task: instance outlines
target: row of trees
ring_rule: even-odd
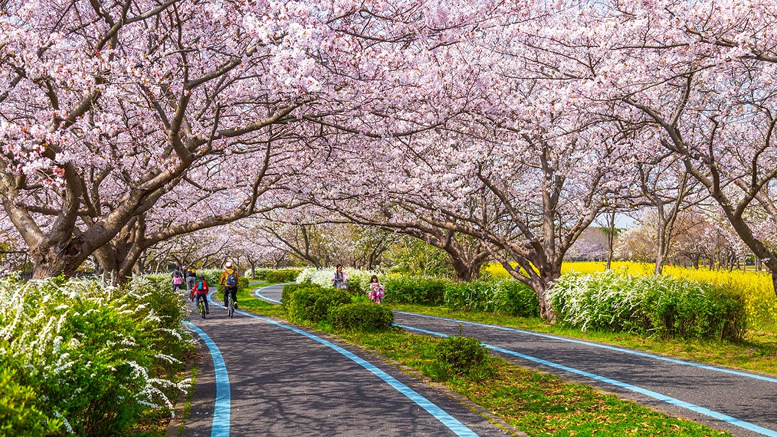
[[[742,243],[773,272],[777,271],[777,253],[769,246],[777,218],[774,196],[777,156],[773,142],[777,89],[777,4],[768,0],[697,2],[662,0],[647,2],[536,2],[405,0],[308,2],[238,2],[124,0],[117,2],[2,2],[0,20],[0,145],[0,194],[7,217],[31,251],[37,277],[73,272],[90,255],[121,281],[151,247],[177,236],[265,213],[274,222],[293,222],[279,214],[300,206],[303,216],[326,211],[331,222],[366,225],[420,239],[446,252],[461,279],[471,278],[485,259],[499,259],[514,277],[537,290],[543,318],[554,317],[545,297],[571,247],[596,218],[638,205],[655,210],[659,259],[672,246],[667,237],[682,211],[699,204],[713,205]]]

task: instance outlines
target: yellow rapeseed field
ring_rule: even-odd
[[[733,291],[743,296],[747,310],[749,326],[754,329],[767,330],[773,332],[777,331],[777,298],[772,286],[771,275],[764,272],[720,271],[705,269],[691,269],[673,266],[666,266],[663,270],[663,274],[694,281],[711,283]],[[652,275],[654,270],[654,264],[617,261],[612,263],[612,270],[619,273],[635,275]],[[585,273],[605,272],[605,262],[565,262],[562,266],[562,274],[572,272]],[[509,275],[500,264],[493,263],[485,267],[485,271],[495,277],[507,278]]]

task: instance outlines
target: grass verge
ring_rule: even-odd
[[[476,382],[457,376],[443,382],[449,389],[464,396],[519,429],[533,436],[565,436],[598,434],[603,435],[719,436],[730,435],[726,432],[714,430],[689,420],[674,418],[610,394],[604,394],[586,385],[566,382],[554,375],[525,368],[498,357],[491,357],[498,371],[494,379]],[[361,345],[417,370],[429,377],[434,377],[435,344],[441,340],[433,337],[410,334],[399,329],[380,334],[360,333],[339,333],[340,337],[350,342]]]
[[[498,370],[494,378],[479,382],[457,377],[442,382],[445,386],[469,399],[515,427],[533,436],[617,435],[706,436],[725,436],[731,435],[685,419],[674,418],[640,405],[635,402],[619,399],[616,395],[602,393],[586,385],[567,382],[554,375],[525,368],[493,355],[490,359]],[[434,337],[411,334],[398,328],[385,333],[336,333],[346,342],[360,346],[389,358],[434,379],[435,346],[440,340]],[[267,303],[252,296],[248,290],[238,296],[241,308],[266,316],[286,318],[280,306]],[[325,322],[305,326],[334,335],[331,325]]]
[[[396,310],[505,326],[585,340],[625,347],[677,358],[730,367],[768,375],[777,376],[777,334],[765,332],[749,331],[743,342],[692,340],[682,340],[664,339],[633,334],[590,331],[583,332],[576,329],[547,324],[538,318],[515,317],[498,314],[474,312],[454,311],[444,307],[433,307],[418,305],[408,305],[392,304],[391,308]],[[466,336],[466,324],[463,329]]]
[[[193,365],[191,373],[191,388],[187,394],[186,399],[184,406],[180,424],[178,428],[178,435],[179,437],[183,436],[184,431],[186,422],[189,417],[191,408],[191,399],[193,395],[198,373],[196,366],[197,365]]]

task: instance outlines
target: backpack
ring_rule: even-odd
[[[180,274],[181,273],[176,272],[174,275],[173,280],[173,284],[178,285],[182,284],[182,278]]]
[[[203,282],[205,281],[199,281],[197,285],[197,289],[198,291],[202,291],[204,289]]]
[[[236,286],[238,282],[234,272],[233,270],[230,274],[229,272],[228,275],[226,279],[226,285],[231,287]]]

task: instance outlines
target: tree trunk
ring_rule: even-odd
[[[555,323],[556,319],[556,315],[548,299],[548,292],[552,286],[552,285],[560,276],[560,268],[555,269],[557,271],[550,272],[538,278],[538,280],[532,281],[534,283],[533,287],[538,298],[540,317],[547,322],[551,323]]]
[[[662,274],[663,267],[665,260],[665,254],[666,246],[665,237],[661,231],[658,235],[658,240],[656,250],[655,266],[654,275],[658,276]]]
[[[538,298],[540,315],[542,319],[550,323],[555,323],[556,319],[556,315],[554,312],[548,299],[547,293],[555,282],[561,275],[561,263],[556,263],[559,265],[546,265],[544,269],[540,269],[545,273],[535,274],[529,274],[530,277],[523,276],[520,271],[520,262],[517,270],[512,268],[508,262],[500,262],[506,270],[516,279],[531,287],[535,292]],[[527,265],[524,270],[532,268]]]
[[[475,280],[479,277],[480,269],[483,263],[468,263],[461,259],[449,255],[450,259],[455,272],[457,281],[462,282],[469,282]]]
[[[79,249],[82,245],[78,236],[70,241],[71,242],[61,249],[47,242],[43,242],[30,250],[30,256],[33,262],[33,279],[43,279],[63,275],[67,278],[71,277],[81,264],[87,259],[89,254],[85,254]]]
[[[608,246],[606,266],[607,271],[611,270],[611,266],[614,254],[614,244],[615,222],[615,212],[613,211],[607,213],[608,230],[607,235],[607,242]]]

